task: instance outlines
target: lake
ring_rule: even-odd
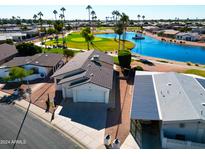
[[[141,55],[159,58],[167,59],[172,60],[185,62],[189,62],[201,64],[205,64],[205,48],[201,47],[190,46],[174,44],[175,43],[163,42],[161,41],[148,36],[142,35],[146,38],[143,40],[135,40],[131,38],[134,37],[136,33],[132,32],[127,32],[126,35],[126,40],[130,41],[134,43],[135,43],[135,47],[131,50],[133,53],[136,53]],[[116,34],[96,34],[95,36],[99,37],[108,38],[115,38],[116,36]],[[117,37],[118,39],[118,34]]]

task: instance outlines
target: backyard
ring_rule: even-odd
[[[118,50],[118,40],[111,39],[107,38],[103,38],[95,37],[90,48],[93,49],[95,49],[101,51],[113,51]],[[76,33],[71,33],[71,34],[65,37],[66,46],[70,48],[81,49],[87,49],[87,43],[86,43],[84,38],[81,36],[79,32],[74,32]],[[59,38],[58,41],[53,39],[45,43],[47,46],[58,45],[56,44],[62,45],[63,41],[63,39],[61,38]],[[134,43],[127,41],[125,41],[125,48],[129,50],[130,49],[131,49],[135,46]],[[121,41],[121,46],[122,48],[123,41]],[[58,52],[57,50],[52,51],[54,52]],[[61,52],[60,50],[58,51]]]

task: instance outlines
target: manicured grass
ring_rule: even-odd
[[[115,56],[114,55],[113,60],[116,65],[119,65],[119,61],[117,56]]]
[[[190,74],[198,75],[204,77],[205,77],[205,71],[201,70],[194,69],[191,69],[187,70],[183,73]]]
[[[129,27],[128,26],[127,31],[140,31],[142,29],[139,27]]]
[[[43,52],[50,53],[52,53],[63,54],[63,49],[59,48],[55,48],[49,49],[43,48]],[[80,52],[80,50],[78,51],[76,51],[72,50],[76,53]]]
[[[114,39],[103,38],[95,37],[94,42],[93,40],[93,45],[90,45],[90,49],[94,49],[102,51],[113,51],[118,50],[118,40],[115,41]],[[69,35],[65,38],[65,39],[67,47],[72,48],[83,49],[87,49],[87,44],[84,39],[80,34],[81,33],[73,33]],[[128,50],[133,48],[134,47],[134,43],[127,41],[125,41],[125,48],[128,49]],[[50,46],[53,45],[57,45],[57,44],[56,40],[53,40],[46,42],[46,45]],[[62,45],[62,38],[59,38],[58,43]],[[123,43],[121,40],[121,47]]]

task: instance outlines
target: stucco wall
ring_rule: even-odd
[[[92,89],[94,91],[102,91],[102,93],[105,93],[105,103],[108,103],[109,101],[109,92],[110,90],[100,86],[90,83],[80,85],[72,88],[73,89],[68,88],[69,84],[70,83],[66,83],[62,85],[63,96],[64,98],[66,97],[66,93],[68,93],[70,94],[68,95],[72,97],[75,102],[76,100],[76,94],[77,90],[79,93],[79,90],[87,90]],[[93,95],[95,95],[94,92]]]
[[[167,123],[163,123],[162,128],[164,136],[170,138],[174,139],[176,136],[176,134],[185,135],[185,140],[187,140],[195,142],[200,142],[205,143],[205,123],[200,122],[199,124],[197,120],[196,122],[192,121],[194,122],[189,122]],[[180,127],[180,123],[183,123],[184,127]]]

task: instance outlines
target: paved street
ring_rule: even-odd
[[[29,114],[28,114],[19,137],[19,142],[21,142],[21,144],[16,144],[16,148],[25,148],[27,149],[32,148],[36,149],[49,148],[47,149],[54,148],[58,148],[62,149],[64,148],[68,149],[81,148],[78,144],[64,136],[56,130],[45,124],[45,123]],[[23,118],[25,113],[24,111],[12,105],[8,105],[1,103],[0,104],[0,149],[11,148],[14,146],[11,144],[5,144],[5,142],[15,140],[17,134],[21,124]]]

